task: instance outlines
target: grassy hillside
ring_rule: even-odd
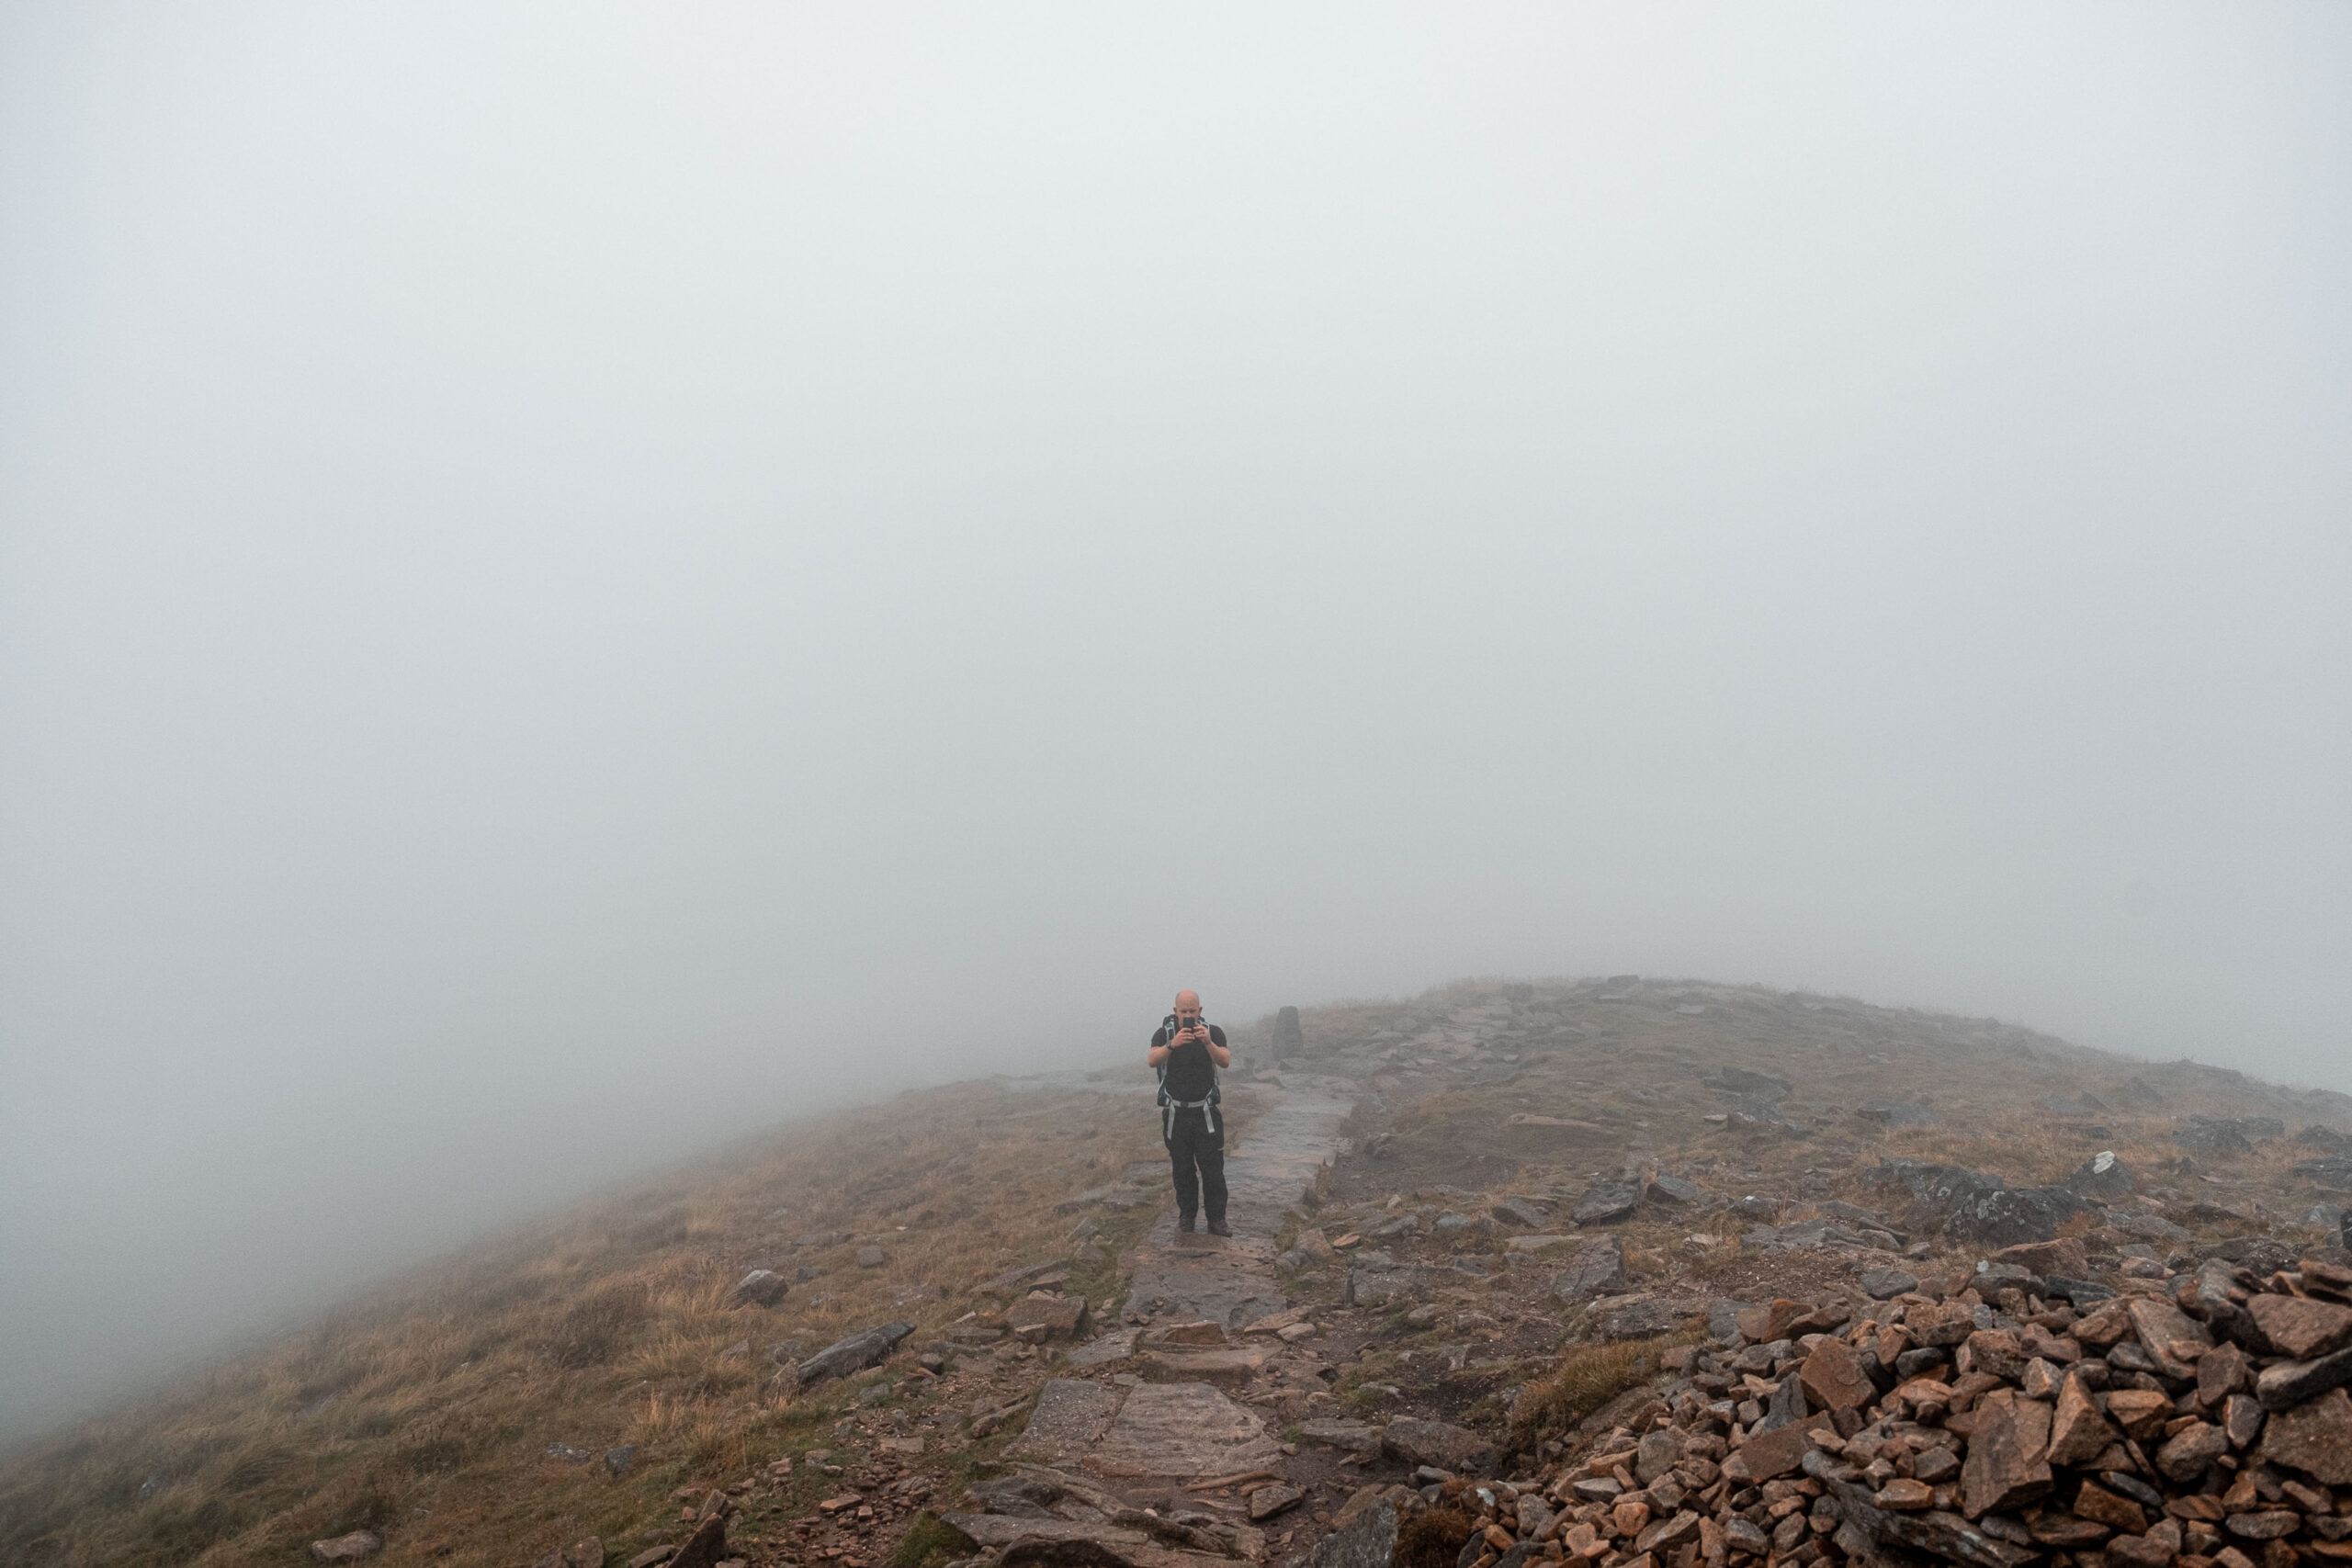
[[[982,1084],[920,1093],[787,1130],[725,1158],[474,1248],[352,1303],[305,1331],[182,1381],[163,1393],[21,1450],[0,1466],[0,1559],[12,1563],[306,1563],[309,1541],[366,1527],[389,1537],[389,1562],[528,1562],[552,1542],[595,1533],[618,1542],[679,1513],[673,1488],[720,1484],[794,1436],[820,1429],[840,1398],[792,1400],[770,1387],[769,1345],[796,1340],[804,1353],[869,1324],[902,1315],[932,1329],[966,1312],[968,1289],[1015,1264],[1054,1255],[1073,1222],[1052,1205],[1159,1154],[1148,1099],[1072,1089],[1023,1095]],[[735,1303],[732,1288],[754,1264],[816,1272],[773,1311]],[[603,1455],[628,1444],[638,1452],[616,1481]],[[880,1266],[857,1265],[862,1247],[881,1247]]]
[[[745,1505],[732,1539],[752,1562],[920,1560],[908,1524],[982,1472],[1022,1419],[973,1420],[1014,1406],[1047,1375],[1046,1353],[1012,1343],[922,1369],[912,1350],[1003,1300],[982,1288],[1009,1269],[1058,1259],[1101,1321],[1119,1299],[1115,1256],[1166,1201],[1157,1129],[1140,1067],[1046,1090],[960,1085],[807,1123],[411,1273],[312,1325],[0,1461],[0,1561],[28,1565],[302,1563],[311,1541],[363,1528],[383,1534],[383,1562],[523,1566],[590,1534],[617,1561],[677,1534],[682,1499],[729,1487]],[[1626,1170],[1677,1172],[1720,1195],[1773,1194],[1784,1222],[1879,1201],[1870,1175],[1883,1157],[1923,1158],[1997,1171],[2018,1186],[2056,1179],[2098,1148],[2116,1149],[2142,1176],[2142,1202],[2203,1238],[2275,1231],[2304,1244],[2332,1240],[2302,1223],[2318,1193],[2294,1167],[2346,1127],[2352,1102],[2193,1065],[2136,1063],[1992,1022],[1747,988],[1625,980],[1540,986],[1464,983],[1407,1002],[1341,1004],[1305,1013],[1310,1064],[1352,1077],[1362,1145],[1304,1201],[1279,1238],[1480,1207],[1504,1192],[1571,1195]],[[1552,1400],[1581,1376],[1613,1388],[1626,1370],[1577,1352],[1577,1335],[1484,1223],[1399,1240],[1414,1256],[1496,1255],[1488,1278],[1464,1272],[1442,1323],[1347,1311],[1329,1276],[1306,1279],[1329,1382],[1274,1384],[1248,1396],[1285,1423],[1336,1401],[1362,1413],[1415,1408],[1504,1428],[1509,1392],[1523,1384]],[[1619,1229],[1637,1286],[1751,1293],[1822,1261],[1743,1244],[1741,1221],[1724,1210],[1677,1217],[1646,1211]],[[775,1385],[776,1363],[894,1317],[921,1328],[884,1370],[796,1394]],[[2235,1151],[2181,1143],[2188,1116],[2276,1117],[2280,1130]],[[876,1514],[851,1535],[814,1536],[816,1503],[854,1481]],[[1303,1551],[1351,1479],[1317,1471],[1283,1551]],[[755,1265],[805,1276],[773,1310],[737,1302],[733,1287]],[[1722,1086],[1725,1066],[1780,1077],[1791,1087],[1768,1110]],[[1247,1149],[1254,1089],[1245,1069],[1228,1086],[1236,1143]],[[1100,1199],[1133,1169],[1135,1207]],[[1236,1032],[1246,1054],[1263,1044],[1264,1027]],[[605,1453],[635,1449],[616,1475]]]

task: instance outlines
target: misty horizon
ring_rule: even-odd
[[[1181,985],[1223,1021],[1484,975],[1679,975],[2003,1019],[2099,1048],[2352,1092],[2343,958],[2352,946],[2352,313],[2343,284],[2352,233],[2352,18],[2328,9],[1578,13],[574,10],[562,26],[498,8],[104,13],[51,6],[0,30],[0,1432],[53,1419],[467,1238],[786,1119],[921,1083],[1133,1058]]]

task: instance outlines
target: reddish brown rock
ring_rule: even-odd
[[[1736,1314],[1734,1325],[1745,1337],[1755,1343],[1769,1343],[1790,1337],[1790,1325],[1812,1311],[1808,1303],[1783,1297],[1776,1299],[1768,1305],[1745,1310]]]
[[[1850,1309],[1840,1300],[1832,1298],[1808,1309],[1791,1322],[1786,1330],[1788,1336],[1792,1338],[1815,1332],[1832,1332],[1845,1325],[1851,1318]]]
[[[2173,1481],[2185,1484],[2197,1481],[2215,1459],[2229,1450],[2227,1433],[2217,1426],[2199,1421],[2191,1423],[2165,1440],[2152,1458],[2157,1469]]]
[[[1297,1504],[1306,1495],[1304,1488],[1287,1484],[1275,1484],[1259,1487],[1247,1493],[1248,1515],[1253,1522],[1266,1519]]]
[[[2120,1300],[2103,1303],[2074,1325],[2072,1335],[2083,1345],[2102,1350],[2131,1336],[2134,1330],[2128,1312]]]
[[[1815,1448],[1815,1434],[1817,1430],[1834,1430],[1834,1425],[1826,1415],[1786,1426],[1752,1438],[1723,1462],[1723,1476],[1739,1485],[1759,1483],[1793,1472],[1801,1466],[1804,1454]]]
[[[1897,1477],[1886,1483],[1874,1495],[1873,1502],[1882,1509],[1905,1512],[1923,1511],[1932,1507],[1934,1501],[1933,1488],[1927,1483],[1915,1479]]]
[[[2099,1546],[2112,1533],[2109,1528],[2093,1520],[2068,1514],[2042,1511],[2030,1521],[2030,1531],[2036,1543],[2064,1551],[2080,1551]]]
[[[1992,1261],[2019,1266],[2039,1276],[2059,1275],[2070,1278],[2080,1278],[2088,1272],[2087,1249],[2081,1238],[2063,1237],[2050,1241],[2024,1243],[2005,1248],[1995,1254]]]
[[[2213,1341],[2208,1331],[2170,1302],[2150,1297],[2132,1297],[2125,1307],[2141,1344],[2151,1355],[2183,1368]]]
[[[2308,1485],[2293,1479],[2286,1479],[2280,1483],[2286,1501],[2305,1513],[2326,1515],[2335,1512],[2334,1500],[2325,1489]]]
[[[2293,1408],[2271,1415],[2263,1432],[2262,1453],[2270,1462],[2290,1468],[2330,1486],[2352,1486],[2352,1396],[2341,1386]]]
[[[1930,1404],[1939,1411],[1949,1408],[1954,1396],[1952,1387],[1932,1376],[1921,1375],[1902,1383],[1887,1396],[1885,1404],[1892,1408],[1916,1413]]]
[[[2175,1413],[2171,1400],[2163,1393],[2151,1390],[2124,1389],[2112,1392],[2106,1400],[2106,1415],[2132,1438],[2143,1438],[2155,1436]]]
[[[1876,1397],[1876,1389],[1865,1372],[1855,1351],[1839,1338],[1824,1338],[1800,1369],[1802,1386],[1811,1404],[1816,1409],[1836,1410],[1866,1405]]]
[[[2079,1489],[2073,1511],[2077,1517],[2097,1522],[2111,1529],[2129,1534],[2142,1534],[2147,1528],[2146,1516],[2141,1505],[2109,1491],[2094,1482],[2086,1481]]]
[[[2048,1495],[2053,1480],[2046,1457],[2052,1424],[2051,1407],[2002,1390],[1987,1394],[1976,1406],[1976,1419],[1962,1472],[1963,1511],[1971,1520],[1995,1511],[2007,1512]]]
[[[2049,1454],[2050,1462],[2080,1467],[2096,1459],[2115,1438],[2115,1431],[2101,1412],[2080,1376],[2068,1376],[2063,1382],[2055,1404]]]
[[[1686,1541],[1695,1540],[1699,1532],[1700,1517],[1694,1510],[1683,1509],[1665,1519],[1653,1522],[1641,1531],[1634,1540],[1634,1551],[1645,1553],[1671,1550]]]
[[[1948,1348],[1958,1346],[1976,1331],[1973,1310],[1959,1301],[1911,1307],[1906,1314],[1905,1325],[1917,1345]]]
[[[1054,1339],[1070,1339],[1082,1336],[1087,1324],[1088,1303],[1084,1297],[1032,1293],[1012,1303],[1005,1312],[1005,1322],[1017,1337],[1031,1343],[1042,1343]]]
[[[2230,1394],[2250,1388],[2251,1380],[2246,1359],[2243,1351],[2234,1344],[2222,1344],[2204,1353],[2198,1362],[2198,1397],[2199,1404],[2210,1408],[2221,1404]]]
[[[2321,1356],[2352,1343],[2352,1307],[2288,1295],[2256,1293],[2247,1302],[2247,1309],[2257,1325],[2281,1354],[2300,1359]]]
[[[1982,1372],[2005,1382],[2015,1382],[2022,1373],[2028,1358],[2017,1335],[2007,1330],[1993,1329],[1973,1331],[1960,1346],[1953,1365],[1964,1377]]]
[[[2119,1535],[2109,1540],[2105,1549],[2108,1561],[2119,1568],[2168,1568],[2177,1555],[2177,1544],[2151,1535]]]
[[[1962,1467],[1958,1454],[1951,1448],[1931,1447],[1919,1453],[1913,1461],[1913,1475],[1917,1479],[1933,1485],[1956,1478]]]

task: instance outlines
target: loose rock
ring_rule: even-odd
[[[788,1291],[789,1283],[782,1275],[764,1269],[753,1269],[739,1283],[734,1292],[738,1300],[763,1307],[773,1307],[782,1301]]]
[[[1428,1465],[1457,1474],[1484,1474],[1492,1472],[1498,1457],[1495,1445],[1469,1429],[1444,1422],[1414,1418],[1402,1418],[1389,1422],[1382,1434],[1382,1448],[1386,1453],[1412,1466]]]
[[[801,1387],[880,1364],[914,1328],[912,1322],[899,1321],[842,1338],[800,1363],[796,1375]]]
[[[1555,1296],[1570,1301],[1583,1301],[1623,1290],[1626,1287],[1622,1243],[1613,1235],[1589,1244],[1576,1255],[1567,1267],[1554,1277],[1552,1291]]]
[[[2263,1451],[2268,1461],[2301,1472],[2329,1486],[2352,1486],[2352,1396],[2341,1386],[2270,1418],[2263,1436]]]

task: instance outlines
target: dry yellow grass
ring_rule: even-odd
[[[1063,1255],[1075,1215],[1055,1215],[1053,1203],[1160,1155],[1148,1098],[1079,1089],[1029,1095],[967,1084],[811,1122],[486,1244],[370,1292],[297,1334],[188,1377],[143,1401],[27,1447],[0,1462],[0,1561],[28,1565],[301,1563],[312,1540],[366,1527],[386,1531],[386,1562],[514,1565],[587,1532],[625,1543],[675,1513],[671,1490],[732,1480],[838,1412],[841,1384],[787,1400],[767,1388],[766,1344],[797,1339],[808,1349],[898,1315],[935,1329],[967,1307],[963,1292],[1013,1265]],[[773,1312],[733,1304],[732,1287],[752,1264],[823,1269]],[[635,1465],[617,1482],[604,1472],[604,1450],[635,1444]],[[902,1287],[941,1285],[945,1302],[894,1304]],[[885,1247],[886,1266],[860,1269],[851,1257],[865,1243]],[[583,1447],[599,1457],[582,1463],[549,1460],[550,1444]],[[792,1249],[790,1237],[847,1231],[848,1241]],[[721,1351],[749,1338],[752,1355],[722,1361]],[[141,1501],[141,1483],[157,1474],[171,1484]]]
[[[933,1330],[965,1309],[964,1292],[1009,1267],[1066,1253],[1056,1201],[1162,1156],[1140,1074],[1119,1074],[1099,1092],[963,1085],[807,1123],[483,1245],[371,1292],[312,1326],[0,1461],[0,1562],[32,1565],[299,1563],[310,1540],[358,1527],[387,1526],[387,1562],[515,1566],[584,1533],[631,1545],[674,1514],[673,1487],[724,1483],[778,1452],[810,1447],[847,1397],[839,1384],[796,1401],[771,1393],[761,1347],[789,1337],[808,1348],[898,1315]],[[1573,1190],[1632,1160],[1694,1169],[1713,1190],[1884,1204],[1867,1173],[1884,1156],[1995,1169],[2018,1184],[2052,1180],[2101,1145],[2177,1191],[2176,1211],[2202,1235],[2230,1227],[2198,1200],[2292,1216],[2300,1192],[2290,1142],[2181,1163],[2173,1126],[2188,1111],[2346,1123],[2346,1105],[2188,1064],[2138,1064],[1989,1022],[1708,987],[1700,1015],[1679,1011],[1672,990],[1633,1003],[1577,999],[1564,1023],[1516,1048],[1517,1066],[1412,1040],[1451,1003],[1478,1003],[1498,988],[1466,981],[1408,1003],[1349,1002],[1306,1013],[1309,1045],[1373,1060],[1437,1058],[1392,1120],[1384,1154],[1333,1175],[1332,1195],[1350,1203],[1425,1185]],[[1598,1407],[1657,1346],[1580,1349],[1522,1395],[1518,1420],[1548,1432]],[[1707,1122],[1728,1103],[1700,1075],[1728,1064],[1781,1075],[1796,1086],[1787,1107],[1812,1125],[1802,1134]],[[1660,1214],[1623,1226],[1633,1273],[1645,1280],[1738,1259],[1736,1247],[1694,1261],[1681,1243],[1694,1222]],[[756,1261],[825,1270],[773,1313],[733,1305],[733,1283]],[[1870,1099],[1926,1101],[1939,1124],[1887,1131],[1854,1114]],[[626,1477],[546,1457],[554,1443],[639,1450]],[[2038,1103],[2044,1094],[2089,1092],[2105,1101],[2097,1139]],[[899,1307],[895,1293],[919,1282],[944,1287],[946,1301]],[[1516,1111],[1538,1111],[1587,1127],[1511,1126]],[[851,1256],[865,1242],[885,1247],[885,1267],[861,1270]],[[788,1251],[786,1237],[845,1232],[849,1239]],[[1100,1304],[1114,1283],[1100,1272],[1073,1280]],[[2137,1108],[2124,1089],[2137,1077],[2164,1102]],[[1249,1087],[1227,1095],[1246,1143]],[[1263,1037],[1263,1023],[1233,1032],[1244,1048]],[[747,1339],[752,1356],[722,1361],[721,1351]],[[1501,994],[1566,993],[1520,983]],[[141,1501],[150,1474],[173,1484]]]
[[[1509,1445],[1520,1451],[1532,1451],[1545,1438],[1565,1434],[1631,1389],[1644,1385],[1659,1371],[1659,1355],[1672,1340],[1656,1338],[1631,1341],[1570,1344],[1550,1374],[1530,1382],[1511,1412]]]

